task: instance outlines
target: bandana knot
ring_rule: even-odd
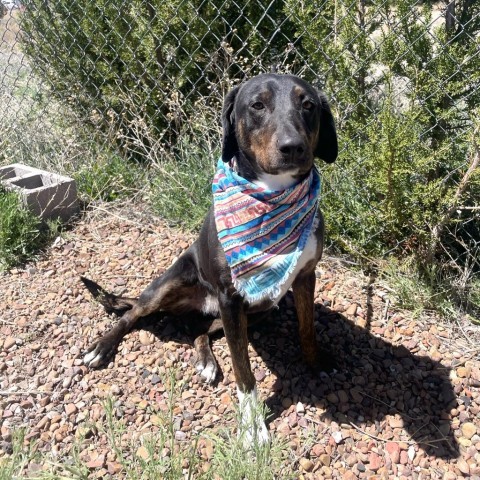
[[[311,233],[318,225],[317,215],[318,199],[320,191],[320,179],[317,171],[314,167],[309,176],[302,181],[286,189],[275,191],[263,188],[245,179],[236,173],[229,164],[219,159],[212,185],[215,221],[219,240],[231,270],[234,286],[250,303],[268,298],[274,301],[278,299],[281,288],[293,271]]]

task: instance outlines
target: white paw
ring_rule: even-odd
[[[266,426],[262,409],[262,404],[258,397],[256,386],[253,391],[247,393],[237,390],[240,406],[240,414],[241,416],[239,428],[239,435],[243,441],[243,445],[247,448],[257,445],[258,446],[266,444],[270,441],[268,430]]]
[[[87,353],[84,357],[83,361],[86,366],[90,368],[94,368],[97,367],[103,363],[104,363],[104,355],[102,354],[100,346],[97,346],[91,351]]]
[[[241,429],[243,432],[243,443],[244,447],[248,449],[254,446],[259,446],[267,444],[270,440],[269,434],[263,418],[258,418],[247,427],[242,425]]]
[[[215,361],[209,361],[206,365],[202,362],[198,362],[195,366],[201,377],[205,383],[209,384],[213,383],[217,375],[218,368]]]

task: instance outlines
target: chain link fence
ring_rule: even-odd
[[[2,0],[0,31],[0,164],[19,162],[72,174],[94,168],[114,150],[126,162],[140,163],[153,174],[168,162],[181,162],[185,155],[206,159],[211,170],[203,171],[207,187],[220,146],[219,116],[223,98],[230,88],[257,73],[272,71],[298,74],[326,92],[335,114],[340,140],[340,160],[332,167],[323,167],[323,201],[331,244],[360,258],[379,259],[392,255],[419,260],[435,278],[448,279],[459,299],[480,306],[480,153],[480,5],[472,0],[423,1],[403,0],[244,0],[98,0],[94,2],[27,0],[23,3]]]

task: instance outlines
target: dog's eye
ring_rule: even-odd
[[[314,103],[308,100],[304,100],[302,104],[302,108],[308,111],[309,111],[313,110],[315,106]]]
[[[251,107],[256,110],[261,110],[265,108],[264,104],[261,102],[256,102],[252,104]]]

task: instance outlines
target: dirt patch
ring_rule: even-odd
[[[303,478],[435,478],[480,477],[480,427],[478,343],[478,328],[462,321],[448,325],[427,314],[416,318],[395,309],[388,289],[344,267],[340,261],[327,258],[318,266],[316,292],[316,322],[318,339],[335,368],[329,373],[309,371],[301,360],[292,296],[288,295],[268,321],[250,330],[250,358],[261,396],[273,413],[268,426],[271,434],[286,438],[295,461],[285,467],[285,472],[302,472]],[[44,259],[23,269],[17,269],[0,277],[0,409],[2,449],[8,453],[13,430],[27,426],[26,442],[37,442],[39,450],[67,454],[81,425],[88,420],[95,422],[103,415],[102,401],[112,395],[130,431],[156,431],[152,410],[166,404],[165,388],[160,378],[171,367],[178,367],[187,381],[177,412],[176,437],[180,443],[187,441],[197,432],[221,425],[237,396],[225,338],[214,339],[213,348],[222,372],[214,387],[203,386],[192,365],[194,353],[190,338],[164,321],[150,322],[127,336],[107,368],[91,371],[81,363],[85,349],[114,323],[90,298],[78,279],[80,275],[88,276],[113,292],[137,296],[153,277],[167,269],[193,239],[140,213],[95,211],[62,238],[58,238]],[[92,461],[87,449],[80,453],[97,477],[107,473],[108,445],[104,445],[102,461]],[[208,449],[201,450],[207,461]]]

